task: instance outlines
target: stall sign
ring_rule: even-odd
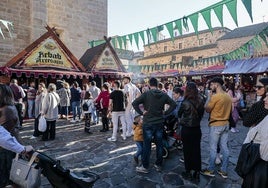
[[[118,70],[118,66],[112,53],[109,48],[106,48],[102,53],[99,59],[99,61],[96,65],[95,69],[100,70]]]

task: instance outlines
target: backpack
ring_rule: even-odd
[[[83,112],[84,111],[88,111],[89,109],[88,101],[85,101],[82,105]]]

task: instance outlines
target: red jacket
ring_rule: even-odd
[[[96,103],[100,103],[101,100],[102,102],[103,109],[104,108],[108,108],[109,104],[110,94],[108,91],[101,91],[101,92],[98,96],[96,100]]]

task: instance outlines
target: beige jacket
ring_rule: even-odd
[[[266,117],[257,125],[249,129],[247,136],[244,142],[244,143],[248,143],[254,138],[255,134],[256,136],[253,142],[255,143],[259,143],[260,145],[260,154],[261,158],[265,161],[268,161],[268,115],[266,115]]]

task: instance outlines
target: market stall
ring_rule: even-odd
[[[88,72],[86,72],[84,67],[63,43],[56,34],[54,30],[48,26],[46,28],[48,31],[43,35],[35,41],[14,57],[2,67],[0,67],[0,74],[2,78],[5,77],[9,80],[12,78],[16,78],[24,82],[28,82],[30,80],[41,80],[45,82],[45,83],[54,82],[58,79],[63,79],[72,82],[70,81],[78,79],[81,83],[83,79],[87,79],[92,75]]]

